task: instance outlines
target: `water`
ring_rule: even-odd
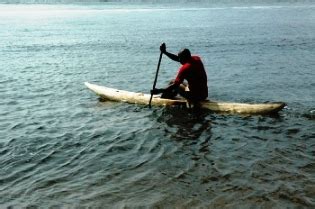
[[[111,3],[33,5],[29,4],[0,4],[0,202],[1,208],[143,208],[315,208],[315,124],[315,81],[315,5],[311,3],[216,4],[212,3]],[[166,41],[169,51],[176,52],[184,46],[202,57],[208,74],[209,98],[214,100],[248,102],[285,101],[288,107],[275,116],[246,116],[214,114],[206,111],[194,112],[173,108],[149,108],[120,103],[99,102],[96,96],[82,85],[86,81],[126,90],[148,92],[152,85],[159,54],[159,44]],[[163,57],[157,86],[161,87],[174,77],[179,65]]]

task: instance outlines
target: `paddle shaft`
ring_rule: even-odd
[[[158,74],[159,70],[162,57],[163,53],[161,51],[160,55],[157,68],[155,78],[153,85],[153,88],[154,90],[157,82]],[[152,92],[151,95],[149,102],[149,108],[151,108],[151,103],[153,96]]]

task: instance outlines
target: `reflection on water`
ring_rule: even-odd
[[[195,140],[199,138],[203,134],[207,133],[210,140],[211,134],[211,120],[207,118],[210,112],[205,110],[190,110],[178,108],[166,108],[161,115],[157,120],[162,126],[164,122],[166,127],[168,127],[163,130],[167,133],[170,133],[170,137],[176,140]]]
[[[298,136],[300,129],[291,129],[284,131],[281,125],[284,118],[280,116],[276,117],[238,117],[208,114],[210,112],[188,112],[184,110],[170,108],[161,112],[161,116],[157,119],[168,138],[174,139],[177,149],[177,158],[186,159],[182,166],[177,165],[178,172],[169,177],[176,188],[189,189],[191,196],[187,202],[175,198],[170,201],[183,206],[196,206],[207,202],[204,206],[224,208],[234,207],[251,208],[259,202],[262,208],[278,208],[289,207],[292,202],[303,207],[313,207],[314,199],[307,195],[301,195],[299,191],[307,189],[308,194],[313,193],[314,187],[309,187],[300,182],[314,181],[312,174],[315,166],[311,162],[315,154],[309,149],[315,145],[309,144],[307,155],[297,152],[296,157],[292,158],[291,153],[299,147],[306,148],[304,140],[309,140],[314,135],[302,136],[301,142],[288,142],[289,138]],[[304,165],[303,170],[295,169],[300,166],[302,157],[305,161],[307,168],[311,168],[310,173],[306,174]],[[254,134],[245,127],[251,124],[258,132]],[[181,195],[186,196],[183,191]]]

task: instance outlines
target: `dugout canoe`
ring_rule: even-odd
[[[200,107],[203,108],[208,109],[215,112],[236,114],[271,114],[276,113],[282,109],[286,105],[283,102],[267,103],[254,104],[244,103],[220,102],[207,100],[200,103]],[[116,89],[89,83],[88,82],[83,83],[92,91],[105,100],[115,101],[120,102],[125,102],[135,104],[147,105],[150,98],[150,94],[139,93]],[[188,106],[188,102],[184,99],[161,99],[158,95],[154,95],[152,99],[151,106]]]

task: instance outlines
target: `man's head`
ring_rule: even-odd
[[[181,64],[185,64],[191,57],[191,53],[190,53],[189,49],[185,48],[181,50],[178,54],[179,60]]]

